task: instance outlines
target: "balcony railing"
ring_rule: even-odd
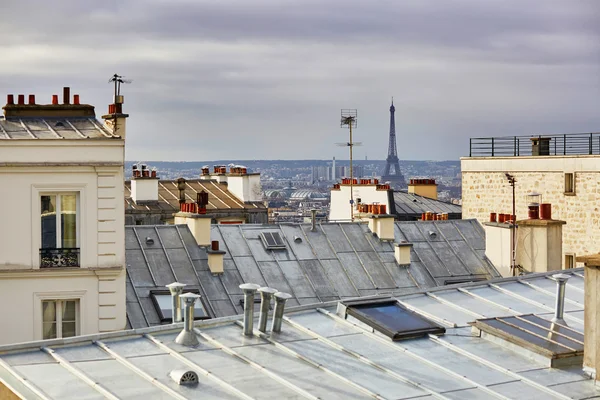
[[[600,133],[574,133],[570,134],[558,134],[527,136],[519,136],[497,137],[475,138],[470,138],[470,157],[503,157],[520,156],[557,155],[587,155],[600,154]]]
[[[79,258],[80,248],[44,248],[40,250],[40,268],[50,268],[73,267],[79,267]]]

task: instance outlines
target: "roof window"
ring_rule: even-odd
[[[400,305],[396,300],[390,299],[367,301],[359,301],[346,304],[346,314],[351,316],[381,333],[389,337],[394,341],[425,336],[428,334],[441,334],[445,333],[445,328],[431,321]]]
[[[282,238],[279,232],[261,232],[260,236],[264,246],[268,250],[282,250],[286,248]]]
[[[162,323],[172,323],[172,296],[168,290],[153,290],[150,294],[158,315],[158,316]],[[207,313],[202,301],[201,297],[194,305],[194,320],[210,319]],[[183,293],[192,293],[199,294],[199,290],[187,290]]]

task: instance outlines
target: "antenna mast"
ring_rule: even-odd
[[[357,109],[341,109],[341,120],[340,127],[343,128],[347,126],[349,129],[349,142],[345,143],[338,144],[338,145],[345,146],[349,147],[350,163],[350,199],[351,221],[354,222],[354,201],[353,184],[354,180],[353,167],[353,147],[361,143],[353,143],[353,128],[356,128],[357,124]]]

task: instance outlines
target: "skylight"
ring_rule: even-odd
[[[281,236],[278,232],[261,232],[260,236],[264,246],[268,250],[281,250],[286,248],[286,247]]]
[[[392,299],[387,299],[383,300],[354,302],[347,305],[346,313],[394,340],[400,340],[424,336],[428,334],[441,334],[445,333],[445,328],[399,305],[398,302]]]
[[[157,312],[158,316],[162,323],[168,323],[172,322],[172,299],[170,291],[151,291],[151,297]],[[195,302],[194,311],[194,320],[208,319],[210,318],[207,313],[202,302],[202,298]],[[184,291],[199,294],[199,290],[188,290]]]

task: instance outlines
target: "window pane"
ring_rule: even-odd
[[[64,338],[69,337],[76,336],[76,322],[72,321],[74,322],[63,322],[62,325],[62,337]]]
[[[46,323],[56,322],[56,311],[55,307],[56,305],[54,301],[43,301],[42,304],[43,318],[43,322]]]
[[[56,323],[43,323],[43,339],[52,339],[57,337],[56,332]]]
[[[76,205],[76,195],[61,195],[61,233],[62,239],[61,248],[77,248],[76,227],[76,218],[77,214]]]
[[[57,247],[56,214],[56,195],[50,195],[48,196],[41,196],[41,242],[42,248],[53,248]]]
[[[76,320],[76,301],[62,301],[62,318],[63,322],[71,322]]]

